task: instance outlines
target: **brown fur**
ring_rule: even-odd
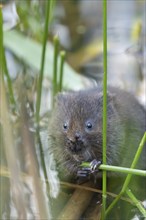
[[[65,175],[76,175],[79,165],[83,161],[91,161],[94,159],[102,161],[102,104],[103,100],[102,89],[103,88],[99,87],[88,90],[76,92],[71,92],[58,95],[56,106],[53,112],[52,119],[49,128],[49,138],[55,159],[60,170],[62,170]],[[142,106],[137,101],[134,96],[117,88],[109,87],[107,97],[107,118],[108,116],[107,125],[107,164],[125,166],[129,167],[131,164],[139,144],[145,130],[145,112]],[[138,167],[144,169],[145,167],[144,158],[146,154],[145,152],[141,157]],[[86,129],[86,123],[92,122],[92,129]],[[68,125],[68,129],[64,130],[63,126],[64,122]]]
[[[56,104],[49,127],[49,131],[50,149],[52,150],[60,176],[64,179],[76,179],[78,170],[80,169],[80,165],[82,161],[87,161],[89,162],[95,159],[102,162],[102,107],[103,99],[102,88],[99,87],[83,91],[66,93],[58,95]],[[107,96],[107,163],[110,165],[115,165],[119,166],[130,167],[131,164],[145,130],[145,111],[132,94],[116,88],[110,87],[109,86]],[[125,178],[125,174],[112,172],[108,172],[108,178],[107,182],[108,186],[108,191],[116,193],[120,191]],[[146,199],[145,177],[133,176],[133,177],[129,187],[140,200]],[[111,213],[110,220],[114,216],[118,215],[120,220],[125,219],[132,219],[129,217],[135,214],[130,211],[133,207],[120,201],[114,210],[118,210],[118,212]],[[144,148],[136,168],[146,169],[146,148]],[[87,128],[88,121],[92,124],[92,128]],[[101,177],[101,171],[96,176],[96,178]],[[121,208],[121,212],[119,212],[119,204]],[[64,123],[67,129],[63,127]]]

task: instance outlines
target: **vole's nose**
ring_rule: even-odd
[[[75,138],[76,140],[80,140],[81,138],[81,136],[79,132],[76,132],[75,134]]]
[[[80,133],[78,132],[77,131],[74,135],[74,138],[68,138],[67,142],[68,144],[69,149],[73,152],[77,152],[76,153],[82,150],[83,144],[82,137]]]

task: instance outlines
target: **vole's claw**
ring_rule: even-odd
[[[80,177],[85,177],[89,176],[89,175],[91,172],[88,167],[87,170],[82,169],[77,171],[77,176]]]
[[[92,173],[93,172],[98,171],[98,169],[102,162],[101,161],[97,161],[95,158],[93,161],[92,160],[90,164],[91,168]]]
[[[77,176],[80,177],[86,177],[90,175],[91,173],[98,172],[98,168],[101,164],[101,161],[97,161],[95,158],[92,162],[91,160],[90,167],[84,167],[77,171]]]

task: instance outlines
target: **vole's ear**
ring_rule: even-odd
[[[115,98],[115,94],[112,93],[108,91],[107,94],[107,111],[108,117],[109,119],[115,115],[115,104],[114,100]]]
[[[62,103],[63,98],[64,100],[64,95],[62,93],[58,93],[56,97],[55,98],[55,104],[57,104],[58,105],[61,101]]]
[[[109,118],[113,117],[115,110],[114,104],[115,102],[114,103],[115,95],[116,94],[114,94],[109,91],[107,91],[107,110],[108,118],[111,119]],[[103,105],[103,93],[102,91],[99,95],[99,102],[102,107]]]
[[[115,96],[116,95],[108,91],[107,92],[107,101],[109,102],[114,100]],[[99,95],[99,99],[103,100],[103,92],[100,92]]]
[[[65,93],[58,93],[56,97],[55,98],[55,102],[58,104],[64,103],[67,98],[68,95],[64,92]]]
[[[115,94],[111,93],[112,92],[107,91],[107,100],[109,101],[113,101],[115,97]]]
[[[55,101],[58,102],[61,100],[62,100],[63,96],[63,94],[62,93],[58,93],[56,97],[55,96]]]

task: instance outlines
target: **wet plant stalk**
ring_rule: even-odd
[[[103,151],[102,149],[103,157],[103,164],[106,165],[106,154],[107,136],[107,1],[105,0],[103,0],[103,64],[104,68],[103,83],[103,128],[102,133],[103,131]],[[102,220],[106,219],[105,218],[106,202],[106,170],[103,171],[102,186],[102,191],[103,189],[102,198]]]
[[[60,75],[59,84],[59,91],[61,92],[62,91],[63,79],[63,71],[64,65],[65,55],[65,51],[61,51],[60,54],[60,60],[61,58],[60,65],[60,73],[59,77]]]
[[[4,80],[4,74],[3,76],[4,68],[3,57],[4,53],[3,44],[3,39],[2,20],[2,11],[0,7],[0,100],[2,104],[1,107],[0,122],[1,120],[2,131],[4,146],[4,151],[6,156],[7,164],[8,167],[11,175],[10,182],[12,196],[15,202],[15,206],[17,214],[19,219],[26,219],[26,211],[25,207],[24,196],[22,193],[22,185],[20,177],[20,173],[18,165],[16,161],[17,156],[16,151],[14,146],[15,146],[12,129],[13,129],[10,122],[8,106],[7,101],[6,90]],[[1,162],[1,157],[0,160]]]
[[[16,106],[16,102],[15,102],[13,90],[12,83],[9,73],[7,67],[6,59],[4,51],[4,50],[3,48],[2,52],[4,67],[4,72],[7,79],[8,91],[9,89],[10,102],[14,108]]]
[[[55,36],[54,39],[54,53],[53,68],[53,106],[54,104],[54,98],[58,91],[57,79],[57,75],[58,67],[57,69],[58,65],[58,59],[59,45],[59,40],[58,36]]]
[[[46,4],[47,4],[46,8],[45,25],[44,29],[43,44],[41,60],[40,74],[38,80],[37,94],[36,107],[36,122],[39,123],[39,119],[40,109],[41,101],[42,85],[44,72],[45,56],[46,47],[48,32],[49,23],[50,19],[51,9],[52,11],[53,0],[48,0]]]
[[[120,193],[110,205],[107,210],[106,212],[106,216],[109,213],[119,200],[121,197],[125,192],[131,179],[132,175],[133,174],[128,174],[124,183],[122,189]],[[131,168],[134,169],[137,163],[142,151],[144,146],[146,142],[146,132],[145,132],[142,139],[140,143],[137,151],[132,163]]]
[[[31,125],[30,122],[29,114],[27,112],[25,105],[26,102],[24,98],[25,90],[24,89],[24,93],[20,91],[19,94],[20,94],[21,106],[21,129],[22,129],[21,133],[22,137],[21,138],[25,148],[26,155],[30,155],[29,156],[26,161],[26,163],[30,164],[30,166],[28,166],[28,172],[32,179],[33,188],[32,191],[33,196],[36,203],[36,211],[38,214],[38,219],[45,219],[49,220],[50,219],[49,214],[49,206],[48,201],[44,195],[43,186],[41,183],[40,178],[39,165],[36,152],[35,149],[35,136],[30,132],[29,127]],[[38,131],[39,127],[37,129],[36,135],[38,135]],[[25,126],[25,130],[24,128]]]
[[[108,165],[100,165],[99,169],[109,171],[115,172],[119,172],[124,173],[137,175],[141,176],[145,176],[146,178],[146,171],[137,169],[130,168],[120,167]]]
[[[133,194],[130,189],[127,188],[126,192],[129,197],[130,197],[133,202],[134,202],[135,206],[137,206],[137,207],[143,215],[145,218],[146,216],[146,211],[142,206],[140,202],[140,201],[137,200],[137,199]]]
[[[43,170],[44,175],[46,182],[46,186],[48,196],[49,194],[49,182],[48,178],[46,165],[45,162],[43,148],[40,136],[39,130],[37,127],[36,133],[37,141],[39,145],[40,155],[41,162]]]
[[[3,65],[4,67],[2,56],[3,58],[3,52],[2,54],[3,46],[3,21],[2,14],[2,10],[0,7],[0,75],[2,78],[3,67],[4,69]]]
[[[103,165],[103,164],[99,166],[98,169],[99,170],[103,170],[115,172],[119,172],[124,173],[137,175],[141,176],[145,176],[146,178],[146,171],[137,169],[121,167],[114,166],[108,165]],[[83,162],[81,165],[81,167],[86,168],[91,168],[90,163],[91,162]]]
[[[146,140],[146,132],[145,132],[142,139],[140,143],[137,151],[134,158],[132,163],[131,168],[135,168],[136,165],[138,161],[144,146],[145,146]],[[122,189],[122,192],[126,192],[125,191],[131,179],[132,175],[133,174],[128,174]]]
[[[0,48],[0,52],[1,66],[2,64],[1,68],[2,68],[4,73],[5,73],[7,80],[8,88],[9,92],[10,102],[13,106],[16,106],[15,99],[14,100],[14,95],[13,91],[12,84],[9,73],[7,67],[7,65],[5,55],[3,44],[2,41],[3,43],[3,28],[2,30],[3,25],[3,21],[1,9],[0,10],[0,27],[1,25],[0,30],[0,40],[1,44]]]

